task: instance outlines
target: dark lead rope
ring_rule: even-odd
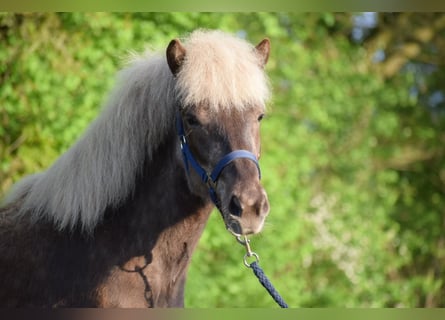
[[[257,261],[253,261],[249,266],[253,271],[253,272],[258,279],[260,283],[264,286],[271,296],[277,303],[281,308],[288,308],[287,304],[280,295],[271,283],[270,281],[264,273],[262,269],[259,265]]]
[[[249,268],[253,269],[253,272],[259,281],[281,308],[288,308],[287,304],[274,287],[270,281],[264,273],[262,269],[259,265],[259,257],[256,253],[251,250],[250,245],[250,240],[245,236],[236,237],[237,241],[245,247],[247,252],[244,257],[244,265]],[[246,260],[251,257],[255,257],[255,261],[249,264]]]

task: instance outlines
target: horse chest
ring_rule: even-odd
[[[146,257],[142,256],[132,258],[123,265],[113,267],[109,275],[102,285],[98,289],[98,306],[103,307],[179,307],[183,306],[183,296],[186,271],[190,260],[187,243],[183,243],[183,252],[175,255],[171,255],[169,259],[160,259],[156,255],[156,248],[153,253],[153,261],[149,262]]]
[[[119,266],[114,266],[106,279],[97,290],[98,306],[104,307],[184,307],[184,290],[186,275],[191,257],[207,220],[208,212],[204,215],[196,215],[183,220],[160,234],[157,239],[156,243],[147,254],[131,257]]]

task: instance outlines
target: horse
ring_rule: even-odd
[[[25,177],[15,185],[0,210],[0,307],[184,307],[184,289],[189,263],[211,212],[215,206],[219,209],[226,229],[235,235],[242,236],[261,232],[270,207],[265,189],[261,184],[258,160],[260,156],[260,125],[270,93],[269,81],[264,68],[270,53],[270,41],[266,38],[255,46],[245,40],[221,31],[198,29],[183,37],[171,40],[165,51],[136,55],[118,72],[115,87],[111,91],[99,115],[80,138],[45,171]]]

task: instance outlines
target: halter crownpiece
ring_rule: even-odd
[[[221,210],[215,189],[218,179],[225,167],[235,160],[241,158],[249,159],[254,162],[258,170],[259,177],[261,180],[261,172],[257,157],[249,151],[245,150],[235,150],[225,155],[214,167],[210,174],[199,164],[193,155],[187,142],[185,134],[181,112],[178,110],[176,120],[176,127],[179,138],[185,166],[188,175],[189,173],[189,162],[200,177],[202,182],[208,187],[211,200],[219,210]]]

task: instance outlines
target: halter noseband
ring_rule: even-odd
[[[244,158],[253,161],[258,169],[259,177],[261,180],[261,173],[257,157],[249,151],[245,150],[235,150],[225,155],[216,165],[213,169],[210,174],[204,169],[201,166],[194,157],[187,142],[183,125],[182,116],[179,110],[176,117],[176,127],[179,138],[185,166],[188,175],[189,173],[189,163],[199,175],[203,183],[206,184],[209,190],[210,198],[217,208],[220,209],[219,202],[215,190],[218,179],[224,168],[233,161],[239,158]]]

